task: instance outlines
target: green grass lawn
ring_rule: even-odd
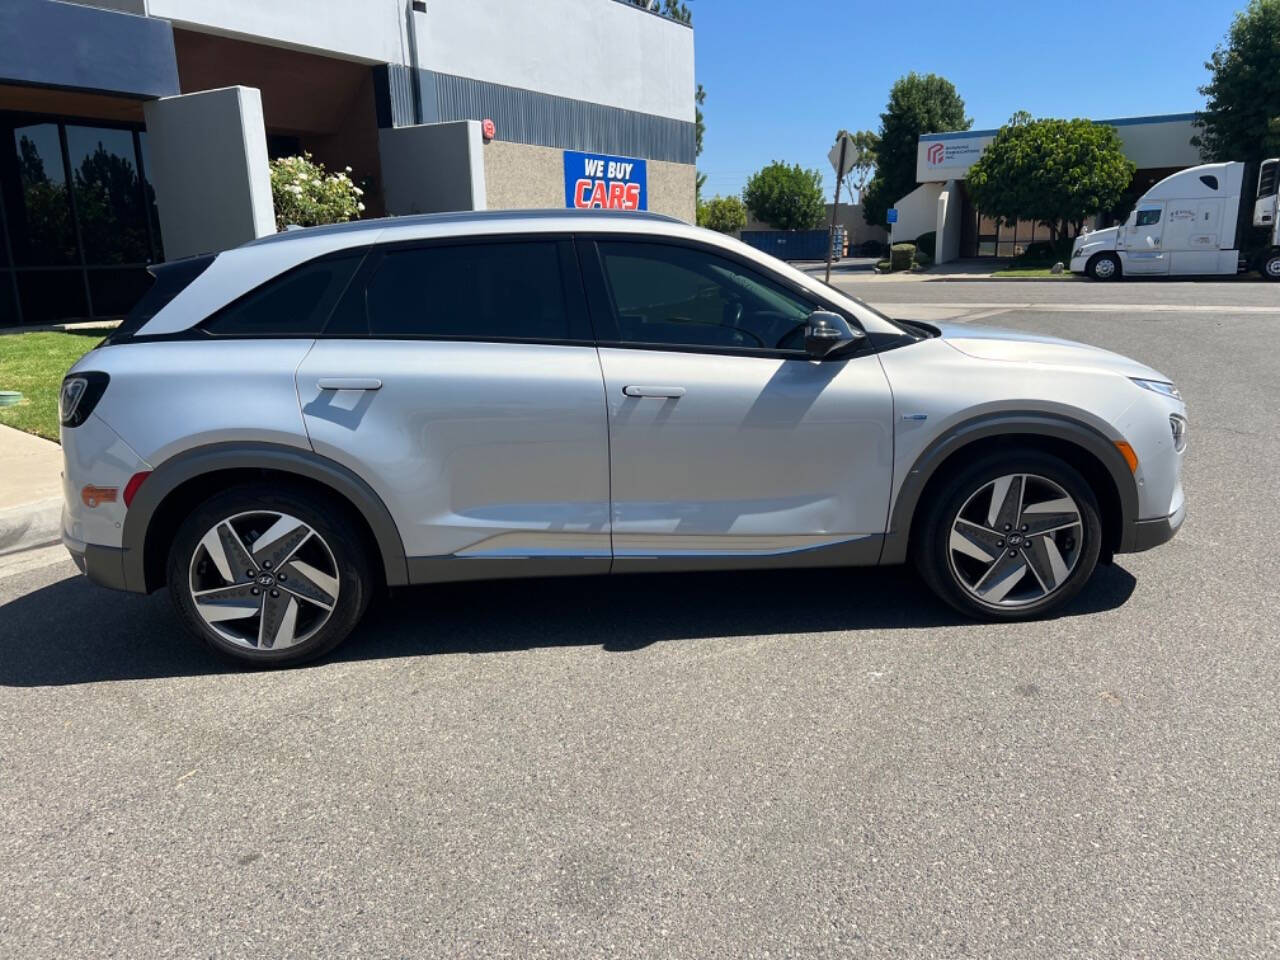
[[[56,441],[59,439],[58,396],[61,382],[68,369],[84,354],[94,347],[109,331],[102,327],[72,332],[40,332],[0,334],[0,391],[21,391],[24,399],[16,406],[0,406],[0,423]]]

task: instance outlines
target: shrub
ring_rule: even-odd
[[[310,152],[300,156],[282,157],[271,162],[270,175],[277,230],[282,230],[289,225],[310,226],[343,222],[358,218],[365,206],[360,199],[364,192],[353,183],[349,176],[351,169],[329,175],[322,164],[312,160]]]
[[[697,225],[719,232],[728,234],[740,231],[745,228],[747,222],[746,209],[741,200],[735,196],[722,197],[718,195],[697,205]]]
[[[1063,238],[1055,242],[1051,241],[1038,241],[1029,245],[1024,252],[1013,260],[1015,265],[1028,267],[1049,266],[1059,261],[1069,262],[1071,253],[1074,243],[1074,238]]]
[[[926,254],[931,260],[936,257],[936,231],[931,231],[921,235],[916,239],[915,243],[918,250]]]
[[[933,259],[930,255],[922,251],[917,250],[914,261],[915,265],[923,269],[932,265]]]
[[[916,249],[914,244],[908,243],[897,243],[892,246],[890,257],[892,271],[909,270],[914,258]]]
[[[879,260],[875,265],[875,271],[878,273],[887,273],[891,272],[891,266],[890,261],[886,259],[887,260]]]

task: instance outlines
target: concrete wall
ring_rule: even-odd
[[[1190,139],[1197,131],[1189,118],[1179,117],[1164,121],[1157,117],[1146,123],[1127,123],[1117,122],[1116,128],[1124,147],[1125,154],[1139,169],[1195,166],[1201,163],[1199,149],[1191,146]]]
[[[962,229],[962,215],[963,203],[962,188],[959,181],[953,179],[947,182],[940,193],[937,202],[935,263],[951,262],[959,258]]]
[[[250,39],[281,46],[322,52],[370,63],[407,63],[405,14],[406,0],[236,0],[147,0],[147,11],[151,16],[169,19],[176,26]],[[500,0],[475,0],[488,3]]]
[[[495,140],[483,145],[483,166],[488,209],[565,208],[565,200],[563,151],[557,148],[537,146]],[[695,218],[696,169],[693,165],[647,160],[647,209],[693,223]]]
[[[694,49],[692,29],[626,4],[600,0],[540,0],[536,4],[511,0],[428,0],[428,12],[408,14],[409,0],[145,0],[149,15],[171,20],[175,26],[325,54],[371,64],[400,64],[688,121],[694,120]],[[409,22],[416,37],[416,57]],[[115,0],[125,5],[142,0]]]
[[[166,258],[171,259],[226,249],[275,231],[266,142],[260,94],[255,88],[229,87],[216,90],[159,99],[144,105],[150,156],[149,180],[154,185]]]
[[[397,215],[486,208],[486,182],[484,160],[481,154],[482,139],[479,121],[457,121],[379,130],[383,195],[387,213]]]
[[[937,183],[924,183],[896,203],[895,207],[898,211],[899,221],[893,227],[891,231],[893,242],[913,242],[920,235],[937,229],[938,201],[944,185]]]
[[[430,70],[688,121],[694,121],[694,30],[629,5],[601,0],[539,0],[535,3],[500,0],[429,0],[427,15],[417,15],[419,66]]]

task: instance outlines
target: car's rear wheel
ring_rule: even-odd
[[[217,652],[243,662],[266,666],[295,664],[321,656],[336,647],[354,628],[367,604],[371,588],[369,565],[360,537],[342,510],[301,493],[263,485],[235,487],[211,498],[191,514],[178,531],[171,548],[167,572],[170,593],[183,624]]]
[[[1117,255],[1113,253],[1100,253],[1091,258],[1086,267],[1086,272],[1090,278],[1096,281],[1108,281],[1118,279],[1122,276],[1122,268],[1121,263]]]
[[[946,482],[923,524],[914,547],[916,563],[931,589],[959,611],[981,619],[1016,620],[1043,616],[1063,606],[1081,590],[1094,571],[1101,549],[1102,528],[1096,496],[1082,476],[1061,459],[1036,451],[987,457],[962,470]]]

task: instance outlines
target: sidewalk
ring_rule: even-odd
[[[62,495],[61,479],[62,455],[60,445],[0,424],[0,556],[57,543],[60,538]]]

